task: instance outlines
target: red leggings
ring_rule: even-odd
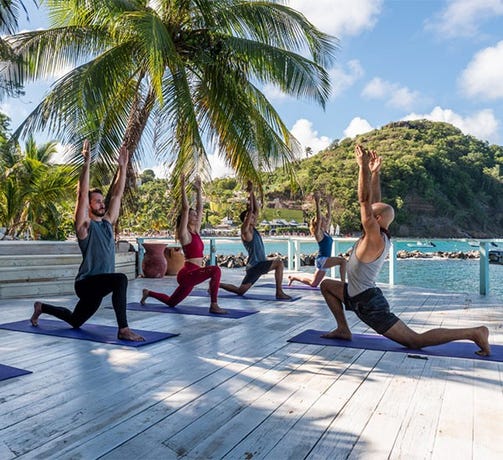
[[[211,302],[217,303],[218,290],[220,285],[221,271],[220,267],[211,265],[213,266],[200,267],[197,265],[186,261],[184,265],[177,274],[177,281],[179,285],[171,296],[153,291],[148,291],[150,296],[166,304],[171,307],[175,306],[188,296],[194,287],[206,280],[210,279],[209,287]]]

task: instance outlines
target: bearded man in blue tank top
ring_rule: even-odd
[[[83,259],[75,280],[75,291],[79,300],[73,311],[66,308],[55,306],[38,301],[34,303],[34,310],[31,320],[32,326],[38,326],[38,318],[43,313],[54,316],[68,323],[74,328],[78,328],[96,313],[104,297],[112,292],[112,302],[118,325],[118,339],[130,341],[144,341],[143,337],[133,332],[128,326],[126,310],[128,278],[122,273],[115,273],[115,247],[113,227],[119,216],[121,201],[124,190],[129,153],[125,146],[121,147],[118,158],[118,172],[112,187],[109,208],[105,208],[104,196],[99,189],[89,189],[91,156],[89,142],[84,140],[82,154],[84,159],[83,168],[78,182],[77,201],[74,219],[77,238]]]
[[[247,186],[247,190],[249,194],[247,209],[241,213],[240,218],[242,222],[241,231],[241,239],[249,255],[246,270],[246,274],[240,286],[225,283],[221,283],[220,287],[227,291],[242,295],[250,289],[262,275],[274,270],[275,274],[276,298],[280,300],[291,300],[291,297],[283,292],[282,285],[284,266],[282,260],[278,258],[274,259],[268,259],[265,254],[265,248],[260,234],[255,227],[258,216],[258,204],[254,193],[252,181],[248,181]]]
[[[415,332],[390,311],[389,305],[382,292],[376,285],[376,279],[391,245],[388,228],[394,219],[394,208],[381,201],[380,172],[382,160],[375,151],[370,151],[357,144],[355,149],[356,159],[359,168],[358,183],[358,195],[363,233],[361,237],[354,245],[347,267],[347,283],[326,279],[320,285],[321,291],[337,323],[337,328],[326,334],[322,337],[351,340],[352,335],[345,316],[343,303],[348,311],[354,311],[361,320],[377,332],[394,341],[409,348],[417,349],[458,340],[471,340],[481,349],[475,353],[482,356],[490,355],[489,332],[486,326],[453,329],[437,328],[421,333]]]

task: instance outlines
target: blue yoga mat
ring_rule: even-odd
[[[489,361],[503,362],[503,346],[499,345],[491,345],[491,355],[485,358],[474,353],[480,349],[472,342],[458,341],[434,346],[430,346],[420,350],[407,348],[385,337],[373,334],[369,335],[365,334],[353,334],[351,341],[323,338],[319,336],[328,332],[322,331],[309,329],[288,340],[288,342],[333,346],[361,349],[407,353],[414,355],[425,355],[474,359]]]
[[[226,314],[220,314],[210,313],[208,307],[193,306],[185,305],[179,305],[175,307],[168,307],[162,304],[156,303],[152,304],[148,303],[144,306],[137,302],[127,304],[127,310],[141,311],[145,311],[163,313],[181,314],[192,315],[207,316],[231,319],[236,319],[248,316],[259,312],[256,310],[243,310],[231,309],[223,307],[228,313]]]
[[[140,342],[136,342],[117,339],[117,327],[86,323],[78,329],[74,329],[65,322],[57,320],[44,320],[39,320],[39,327],[32,326],[29,320],[24,320],[10,323],[0,324],[0,329],[46,335],[70,338],[133,347],[139,347],[166,339],[179,335],[170,333],[141,330],[135,330],[135,332],[144,337],[146,341]]]
[[[294,284],[290,285],[282,285],[283,290],[303,290],[314,291],[318,291],[320,290],[319,286],[315,287],[312,287],[308,285],[302,284]],[[274,288],[275,288],[275,284],[273,283],[264,283],[266,284],[257,285],[257,287]]]
[[[262,300],[278,302],[292,302],[300,299],[300,296],[292,296],[291,300],[282,299],[278,299],[273,295],[267,294],[247,293],[241,296],[233,293],[220,290],[218,294],[218,298],[224,298],[246,300]],[[209,297],[209,292],[202,290],[195,290],[191,292],[190,296],[201,297]]]
[[[0,365],[0,381],[19,376],[32,373],[31,371],[21,369],[1,364]]]

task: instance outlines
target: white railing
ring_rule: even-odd
[[[313,239],[304,237],[291,237],[285,238],[271,238],[263,237],[264,243],[275,243],[282,242],[287,244],[288,263],[287,268],[290,271],[300,271],[301,263],[301,247],[302,243],[313,244]],[[479,240],[480,263],[479,274],[479,291],[481,295],[485,295],[489,294],[489,246],[494,240]],[[138,274],[143,274],[142,269],[142,264],[144,253],[143,242],[148,241],[158,241],[167,243],[167,247],[171,246],[180,247],[175,240],[171,238],[155,237],[137,237],[138,249]],[[241,243],[240,237],[224,237],[206,236],[201,238],[206,242],[209,242],[210,265],[216,265],[216,254],[218,241],[224,242]],[[395,285],[397,269],[397,251],[395,246],[392,242],[389,252],[389,285]],[[334,256],[340,253],[339,246],[341,242],[355,242],[357,238],[334,237],[334,243],[332,247],[332,255]],[[331,277],[335,277],[335,267],[331,267]]]

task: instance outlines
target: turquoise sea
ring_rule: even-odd
[[[444,289],[448,291],[479,294],[479,259],[447,259],[439,258],[417,259],[410,258],[408,259],[398,259],[396,268],[396,284],[438,289]],[[438,251],[451,252],[461,251],[466,253],[478,249],[476,242],[467,240],[435,240],[421,241],[419,247],[415,240],[406,240],[394,239],[394,243],[397,250],[419,251],[425,253],[430,253]],[[489,270],[490,282],[490,295],[503,300],[503,265],[490,264]],[[223,239],[216,242],[216,255],[223,255],[237,254],[245,251],[239,239]],[[278,253],[282,255],[288,255],[287,243],[285,239],[277,238],[264,238],[265,245],[267,254]],[[317,243],[307,241],[300,243],[300,253],[305,254],[314,254],[317,250]],[[353,241],[337,241],[337,253],[345,252],[352,246]],[[379,282],[387,283],[389,279],[388,264],[386,263],[380,275]],[[314,272],[314,266],[305,266],[300,269],[306,272]],[[494,249],[503,249],[503,240],[495,240],[497,245]],[[431,242],[435,247],[424,247]]]

